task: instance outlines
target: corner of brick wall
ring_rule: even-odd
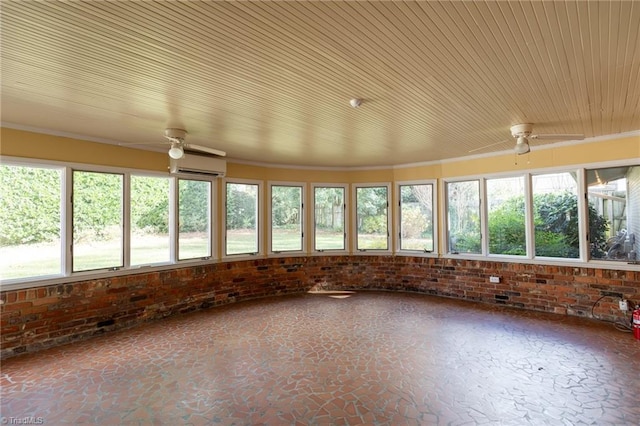
[[[169,270],[1,292],[1,354],[3,358],[81,339],[155,320],[168,316],[250,299],[307,292],[311,289],[372,290],[407,291],[568,315],[591,317],[607,321],[623,320],[614,293],[619,293],[633,302],[640,303],[640,272],[584,268],[535,265],[487,261],[397,256],[314,256],[262,259],[186,267]],[[501,276],[501,283],[488,282],[491,275]]]

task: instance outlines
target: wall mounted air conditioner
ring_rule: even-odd
[[[170,158],[170,166],[169,168],[171,173],[180,173],[195,174],[220,177],[226,176],[226,161],[218,157],[204,154],[185,153],[182,158],[175,160],[177,159]]]

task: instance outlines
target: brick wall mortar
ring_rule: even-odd
[[[624,297],[636,303],[640,302],[640,272],[522,264],[491,261],[396,256],[315,256],[250,260],[189,267],[159,272],[142,273],[27,289],[0,292],[1,306],[1,354],[3,358],[81,339],[163,318],[168,316],[255,298],[307,292],[312,289],[407,291],[577,316],[591,316],[592,307],[595,318],[608,321],[621,319],[616,299],[609,296],[600,299],[605,291],[622,293]],[[489,283],[489,275],[501,276],[501,284]]]

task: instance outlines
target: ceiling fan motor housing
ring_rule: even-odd
[[[186,130],[182,129],[174,128],[167,128],[164,132],[166,138],[167,138],[171,140],[176,140],[183,141],[185,138],[187,133]]]
[[[531,136],[533,125],[528,123],[526,124],[520,124],[514,125],[511,127],[511,131],[512,135],[514,138],[523,137],[527,137]]]

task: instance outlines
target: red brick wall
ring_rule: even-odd
[[[620,317],[617,298],[609,296],[599,299],[608,292],[619,293],[634,302],[640,302],[640,272],[603,269],[533,265],[513,263],[396,256],[320,256],[264,259],[187,267],[167,271],[142,273],[20,290],[1,292],[1,353],[3,357],[56,345],[171,315],[228,303],[262,297],[306,292],[312,288],[335,289],[376,289],[419,292],[435,295],[578,316],[591,316],[592,308],[595,318],[610,321]],[[501,276],[501,284],[489,283],[489,275]]]

